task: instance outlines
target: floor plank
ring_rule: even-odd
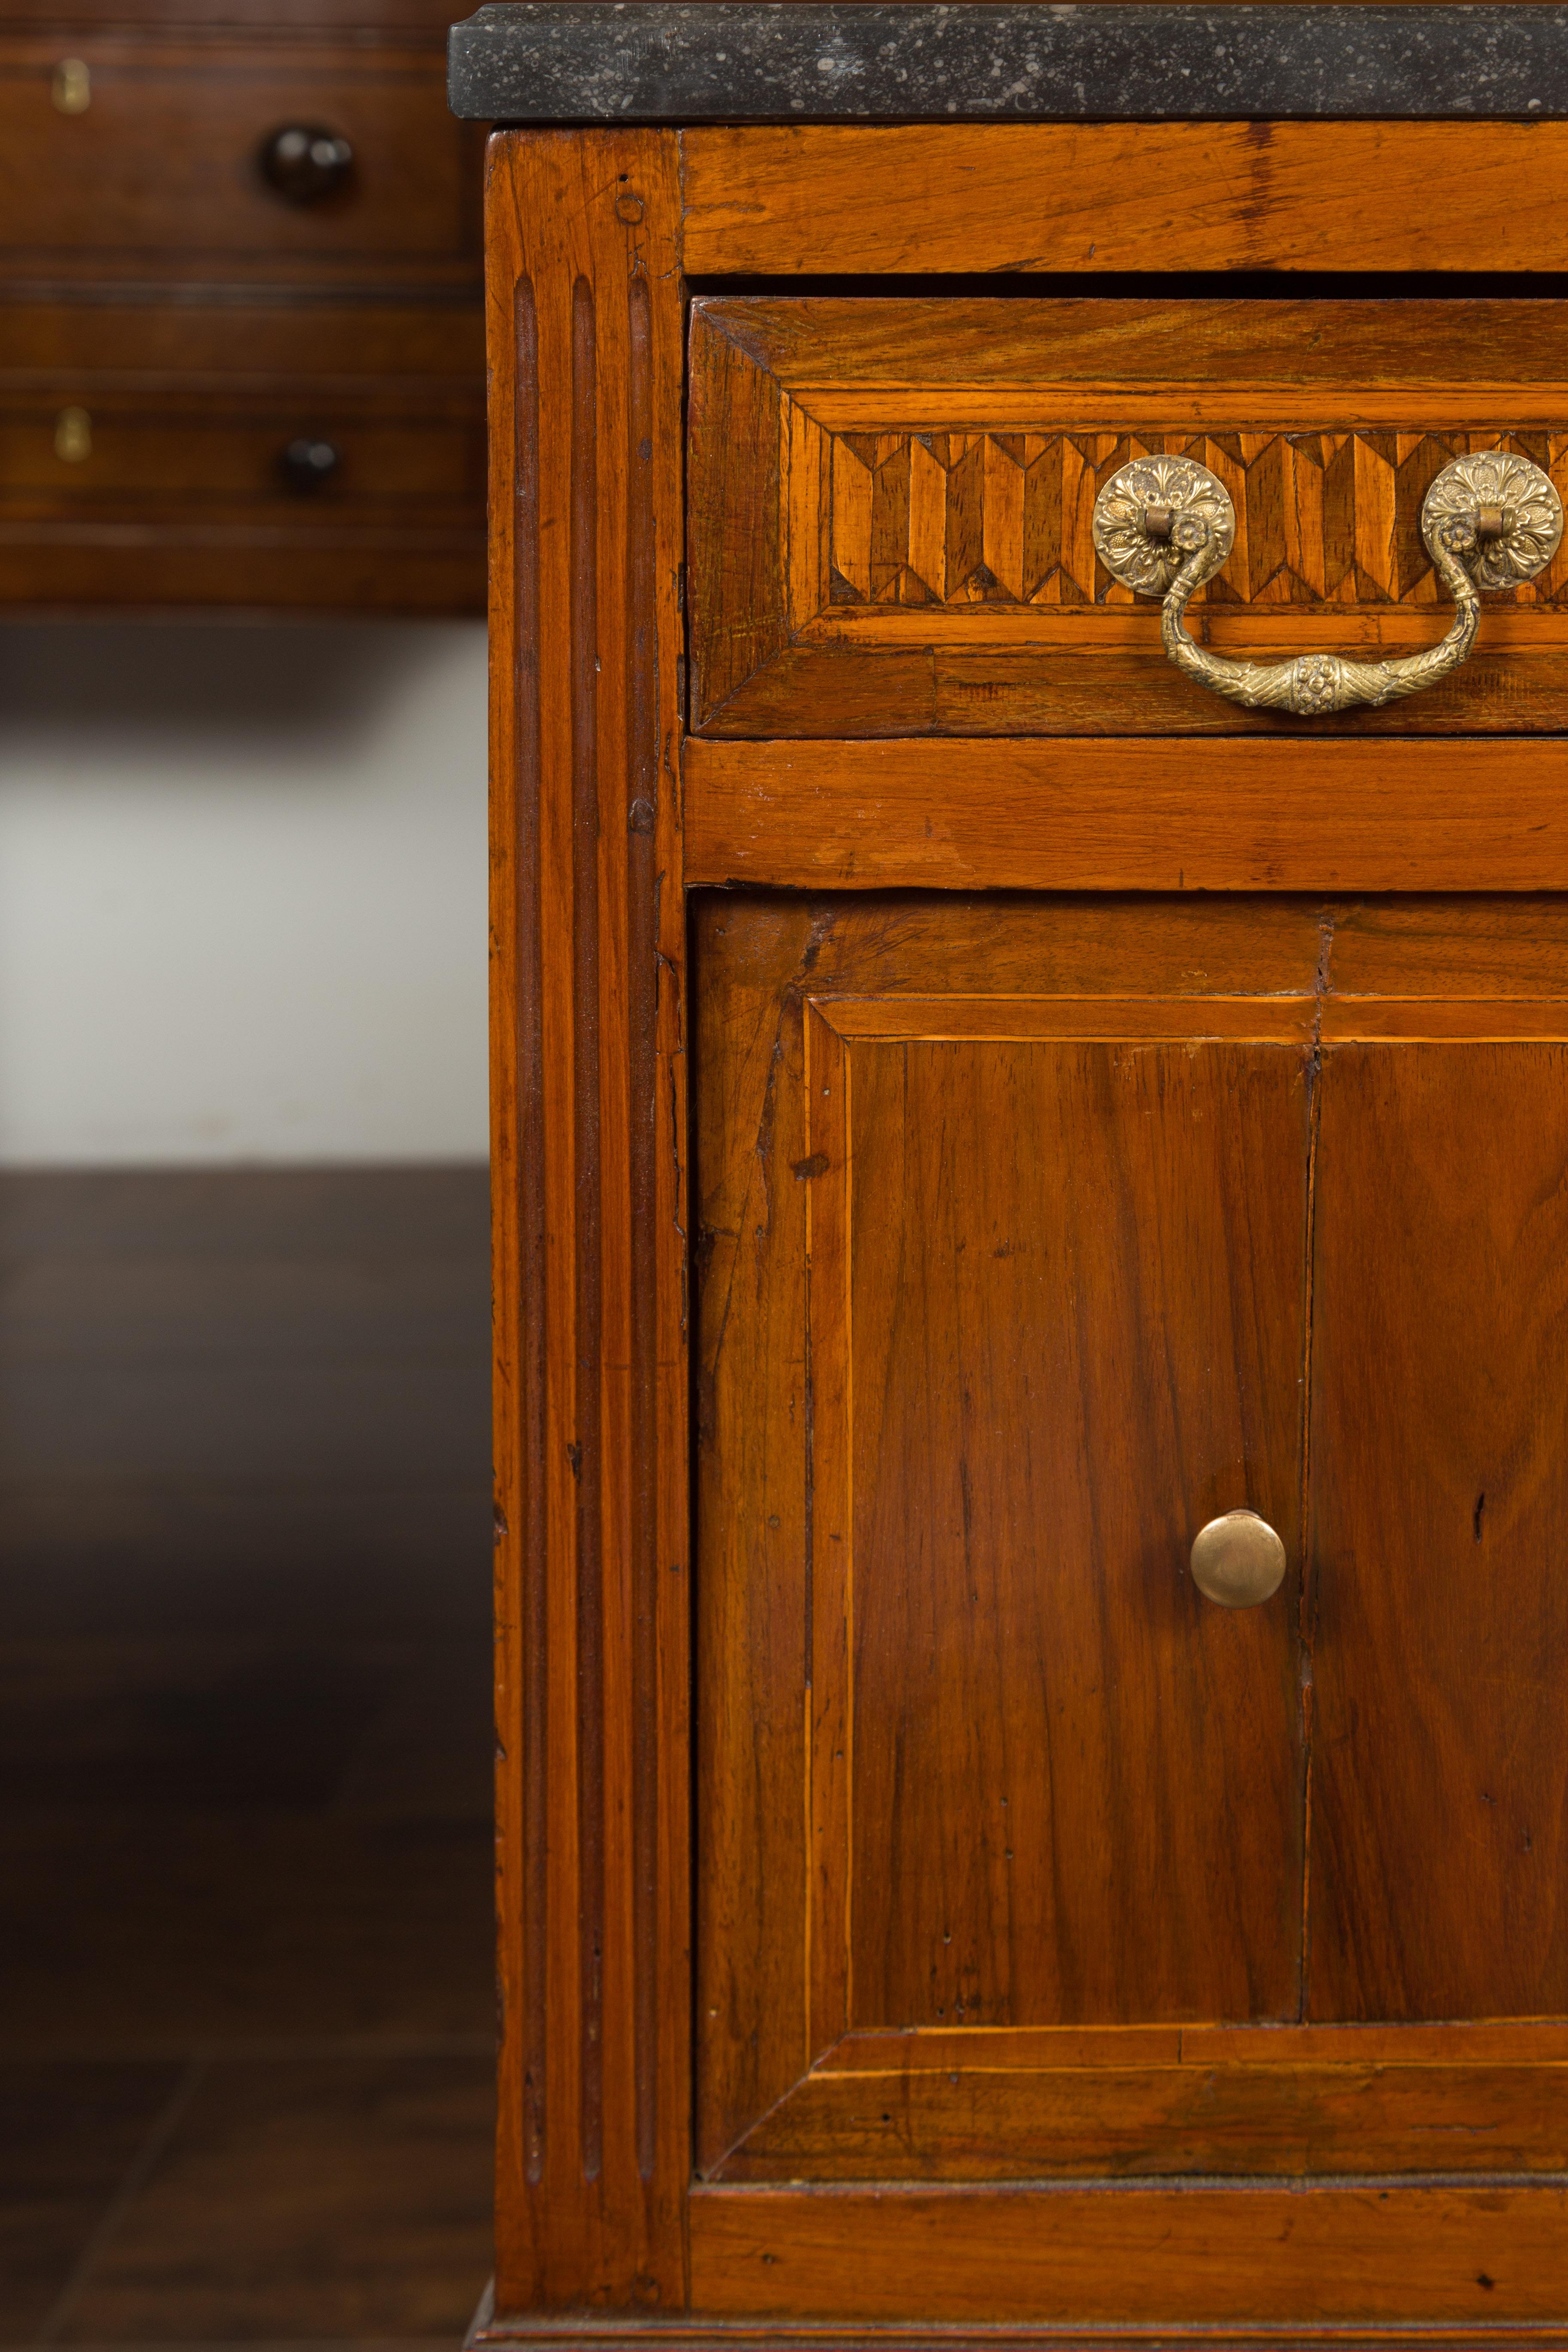
[[[287,2063],[228,2063],[207,2068],[152,2175],[130,2201],[60,2328],[58,2341],[146,2343],[298,2336],[444,2336],[454,2343],[467,2325],[489,2264],[491,2068],[485,2059],[366,2057]]]
[[[77,2063],[16,2059],[0,2063],[0,2343],[32,2342],[64,2293],[125,2175],[176,2086],[182,2071],[177,2063],[107,2062]]]
[[[483,1170],[0,1174],[0,2346],[313,2345],[321,2352],[426,2351],[460,2339],[489,2272],[492,2040],[487,1222]]]

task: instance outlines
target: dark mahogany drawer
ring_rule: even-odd
[[[0,406],[0,513],[79,517],[171,500],[194,515],[205,508],[267,508],[295,515],[343,507],[403,510],[438,504],[482,517],[484,473],[483,416],[476,404],[432,412],[346,405],[306,394],[276,406],[237,405],[212,396],[150,402],[108,395],[90,410],[74,403],[57,408],[31,404]]]
[[[1130,460],[1160,454],[1197,459],[1223,482],[1236,510],[1235,547],[1188,610],[1188,634],[1215,653],[1271,663],[1322,653],[1366,664],[1414,654],[1440,641],[1454,614],[1421,533],[1423,499],[1455,457],[1490,449],[1517,453],[1568,489],[1568,304],[1543,302],[708,299],[696,303],[690,340],[689,535],[691,725],[709,736],[1067,735],[1241,732],[1521,733],[1568,727],[1568,543],[1529,582],[1486,596],[1471,657],[1440,683],[1409,698],[1317,718],[1244,709],[1193,683],[1164,657],[1158,596],[1137,594],[1105,570],[1091,533],[1096,497]]]
[[[222,605],[482,612],[485,577],[484,426],[480,399],[455,394],[398,408],[390,398],[350,400],[303,389],[263,402],[214,394],[100,395],[90,409],[12,396],[0,405],[0,606],[47,608],[61,604]]]
[[[477,411],[483,404],[484,325],[482,304],[461,294],[434,301],[374,298],[355,301],[255,289],[201,302],[173,293],[153,301],[103,289],[89,299],[69,297],[13,302],[5,310],[0,404],[20,396],[93,406],[107,392],[259,392],[309,382],[324,391],[407,404],[411,387],[445,398],[457,394]]]
[[[196,278],[243,274],[290,280],[374,277],[476,278],[479,271],[479,159],[474,129],[453,121],[446,105],[442,58],[430,48],[365,47],[195,37],[177,41],[89,37],[16,37],[0,44],[0,220],[10,276],[60,278],[103,271]],[[268,177],[268,142],[292,126],[341,141],[334,173],[322,152],[297,164],[291,193]]]

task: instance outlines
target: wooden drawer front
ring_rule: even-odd
[[[484,451],[482,414],[395,412],[334,404],[304,394],[287,405],[240,405],[208,397],[147,403],[111,395],[87,410],[31,404],[0,406],[0,515],[87,520],[175,507],[190,520],[234,510],[276,510],[303,526],[343,509],[456,509],[482,523]],[[307,487],[289,478],[286,452],[301,441],[331,448],[337,463]]]
[[[210,275],[216,262],[293,277],[389,272],[478,275],[479,155],[472,131],[449,118],[440,57],[416,50],[289,49],[210,41],[182,44],[92,39],[69,41],[14,40],[0,47],[0,209],[10,274],[53,276],[134,259],[136,268],[194,278]],[[349,140],[354,152],[351,178],[341,191],[308,205],[289,202],[267,182],[258,162],[263,142],[288,123],[322,127]],[[66,51],[87,67],[90,94],[84,111],[63,113],[54,100],[57,70]]]
[[[8,304],[4,313],[4,363],[0,365],[0,403],[16,394],[93,409],[109,393],[223,392],[296,395],[306,382],[320,394],[407,403],[416,395],[465,394],[474,415],[483,413],[484,323],[482,302],[459,292],[437,300],[322,299],[258,289],[215,301],[167,299],[53,297]]]
[[[1161,652],[1158,604],[1114,583],[1097,560],[1089,526],[1098,489],[1141,454],[1187,454],[1219,476],[1236,506],[1237,542],[1222,572],[1194,599],[1188,627],[1216,652],[1269,660],[1322,649],[1372,660],[1435,644],[1452,617],[1418,528],[1426,488],[1456,455],[1501,446],[1526,455],[1568,491],[1568,305],[1551,302],[962,301],[709,299],[695,306],[690,353],[691,721],[710,735],[1520,732],[1568,726],[1568,541],[1535,581],[1485,600],[1476,651],[1445,683],[1409,700],[1315,721],[1245,710],[1182,678]]]
[[[90,411],[59,412],[51,400],[0,400],[0,607],[191,606],[481,613],[485,599],[484,425],[479,401],[456,395],[397,408],[390,398],[348,400],[299,388],[249,403],[235,397],[100,395]],[[294,440],[331,444],[338,462],[308,490],[291,484],[283,457]]]

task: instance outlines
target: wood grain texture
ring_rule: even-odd
[[[1307,1024],[1266,986],[1310,989],[1320,945],[1315,914],[1294,907],[1109,908],[912,900],[881,907],[712,898],[699,906],[700,1452],[699,1461],[699,2164],[709,2171],[850,2022],[1296,2014],[1300,1902],[1294,1653],[1288,1612],[1226,1621],[1159,1581],[1173,1511],[1207,1517],[1252,1493],[1282,1528],[1293,1528],[1305,1196]],[[945,1044],[922,1042],[936,969],[959,1002],[1016,1003]],[[1203,1045],[1223,973],[1255,984],[1218,1026],[1280,1042]],[[1146,1344],[1155,1302],[1196,1319],[1173,1355]],[[1244,1817],[1211,1801],[1228,1774],[1252,1796]],[[1121,1721],[1122,1707],[1163,1725],[1158,1753]],[[1084,1484],[1101,1457],[1121,1465],[1106,1495]],[[1102,1331],[1068,1304],[1094,1295],[1110,1318]],[[1112,1234],[1146,1236],[1117,1275]],[[1229,1251],[1195,1217],[1232,1221]],[[868,1215],[848,1216],[847,1160]],[[1241,1215],[1244,1168],[1266,1171]]]
[[[1464,2328],[1467,2346],[1511,2323],[1552,2320],[1568,2303],[1568,2191],[1561,2186],[1367,2184],[1310,2187],[913,2189],[694,2189],[690,2214],[693,2310],[715,2315],[964,2323],[1121,2324],[1194,2328],[1197,2346],[1226,2341],[1222,2329],[1271,2322],[1294,2342],[1316,2322],[1444,2323]]]
[[[688,741],[684,753],[688,875],[693,884],[764,884],[806,888],[1265,889],[1321,891],[1533,891],[1568,887],[1568,814],[1558,748],[1549,741],[1337,742],[1077,740],[980,740],[969,742]]]
[[[1442,1007],[1426,1007],[1426,1040],[1338,1045],[1324,1055],[1316,1244],[1313,1433],[1314,1737],[1309,2014],[1321,2017],[1417,2018],[1555,2013],[1568,2007],[1568,1937],[1559,1896],[1565,1836],[1556,1765],[1568,1680],[1568,1602],[1559,1571],[1568,1497],[1563,1476],[1568,1146],[1568,1002],[1546,1008],[1557,1042],[1500,1002],[1443,1040]]]
[[[1192,1535],[1223,1509],[1256,1507],[1298,1557],[1295,1492],[1307,1156],[1307,1045],[1202,1044],[1208,1007],[1191,1002],[1189,1038],[1165,1045],[1061,1039],[855,1040],[847,1058],[851,1107],[841,1149],[812,1183],[815,1220],[836,1192],[851,1267],[847,1299],[810,1299],[812,1355],[841,1313],[857,1408],[851,1427],[815,1415],[816,1463],[847,1454],[854,1777],[844,1864],[852,1853],[849,2021],[1043,2023],[1295,2015],[1299,1994],[1300,1759],[1290,1608],[1215,1612],[1185,1577]]]
[[[1357,296],[1353,279],[1338,300],[1289,295],[1289,281],[1266,297],[1063,295],[952,293],[937,300],[900,293],[894,278],[873,295],[703,294],[692,302],[692,331],[720,334],[840,429],[895,421],[929,426],[942,411],[968,423],[1000,394],[1035,404],[1067,390],[1076,404],[1115,388],[1129,406],[1119,422],[1149,421],[1149,404],[1182,391],[1184,420],[1213,424],[1239,392],[1251,412],[1287,421],[1281,403],[1306,398],[1310,415],[1330,390],[1338,406],[1348,387],[1357,404],[1342,421],[1359,426],[1394,424],[1400,402],[1474,396],[1489,413],[1500,399],[1522,403],[1521,422],[1538,425],[1568,381],[1568,329],[1557,297]],[[1142,266],[1161,268],[1156,252]]]
[[[782,395],[776,380],[725,339],[705,333],[700,317],[694,317],[689,390],[688,513],[691,563],[701,561],[698,548],[711,544],[715,554],[701,576],[717,593],[705,599],[688,646],[703,648],[710,693],[723,698],[773,658],[784,643],[781,605],[780,500],[759,493],[758,465],[778,467]],[[715,565],[722,571],[722,584],[712,575]]]
[[[1182,677],[1159,650],[1158,613],[1110,609],[1040,612],[1016,621],[1000,613],[974,618],[948,610],[934,644],[932,621],[910,611],[873,615],[865,628],[853,614],[814,627],[744,682],[706,724],[698,741],[813,737],[833,740],[1031,736],[1134,740],[1263,736],[1274,742],[1556,734],[1568,720],[1568,654],[1542,639],[1563,626],[1555,612],[1483,607],[1475,652],[1426,696],[1316,721],[1247,712]],[[1191,633],[1215,653],[1269,663],[1318,650],[1371,662],[1427,651],[1444,633],[1441,611],[1402,607],[1297,615],[1250,607],[1206,608]]]
[[[483,610],[485,588],[484,533],[475,520],[458,529],[422,530],[404,527],[310,531],[237,527],[205,531],[198,522],[163,520],[112,528],[0,524],[0,604],[9,618],[108,617],[124,609],[152,616],[194,617],[211,607],[228,616],[280,614],[352,616],[476,616]]]
[[[697,1675],[696,1771],[697,1923],[696,2165],[710,2168],[763,2110],[786,2093],[810,2063],[806,2006],[806,1730],[803,1685],[809,1624],[799,1568],[806,1544],[805,1187],[792,1171],[809,1153],[804,1121],[804,1044],[798,982],[817,928],[804,907],[779,902],[746,914],[731,953],[730,907],[711,898],[694,907],[692,1047],[701,1080],[695,1096],[696,1295]],[[727,986],[709,982],[710,966],[725,973]]]
[[[1568,231],[1551,211],[1519,202],[1522,186],[1552,184],[1568,162],[1568,124],[1273,123],[1211,124],[695,127],[681,133],[687,266],[692,276],[989,271],[1426,270],[1433,267],[1433,188],[1445,190],[1441,224],[1443,268],[1461,271],[1553,270],[1568,266]]]
[[[1568,996],[1568,897],[1540,895],[1504,898],[1412,897],[1353,901],[1333,908],[1332,971],[1335,999],[1348,1014],[1357,999],[1398,998],[1548,1000]]]
[[[1197,635],[1226,653],[1268,658],[1323,646],[1373,657],[1433,643],[1442,626],[1437,580],[1419,529],[1422,499],[1446,464],[1474,449],[1515,449],[1568,486],[1568,305],[1491,302],[774,301],[739,298],[696,305],[690,338],[692,723],[718,734],[1303,732],[1299,721],[1237,709],[1175,674],[1160,646],[1157,603],[1114,582],[1096,556],[1090,527],[1098,491],[1128,461],[1157,453],[1194,458],[1224,481],[1237,517],[1235,548],[1191,607]],[[1480,654],[1430,696],[1320,723],[1332,734],[1556,730],[1568,721],[1568,552],[1561,551],[1537,580],[1487,602]]]
[[[496,1245],[502,2080],[498,2294],[501,2306],[681,2305],[688,2051],[683,975],[679,805],[675,788],[680,347],[673,142],[656,133],[498,139],[489,164],[493,432]]]
[[[1561,2173],[1568,2163],[1568,2077],[1562,2067],[1459,2065],[1196,2065],[1099,2067],[1052,2072],[1022,2066],[868,2075],[815,2073],[731,2154],[720,2177],[726,2181],[1114,2179],[1243,2176],[1253,2178],[1446,2172]]]
[[[47,400],[51,392],[89,406],[105,394],[148,397],[221,394],[253,402],[292,394],[351,399],[367,408],[395,407],[411,399],[480,407],[486,329],[482,302],[462,293],[296,301],[285,289],[257,292],[240,300],[183,299],[176,305],[136,299],[134,290],[103,287],[90,303],[61,293],[8,299],[0,385],[8,400]]]
[[[1255,2177],[1419,2173],[1446,2172],[1562,2171],[1568,2028],[1557,2022],[1447,2022],[1431,2025],[1125,2026],[1117,2028],[948,2028],[849,2033],[730,2155],[720,2177],[730,2181],[824,2179],[999,2179],[1245,2174]]]

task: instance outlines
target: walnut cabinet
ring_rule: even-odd
[[[1397,280],[1429,265],[1422,191],[1441,162],[1454,270],[1513,250],[1507,126],[1326,124],[550,130],[499,132],[488,159],[494,626],[499,1748],[502,2056],[498,2284],[481,2341],[718,2346],[1568,2346],[1568,554],[1557,542],[1484,602],[1470,658],[1425,692],[1317,717],[1224,699],[1173,666],[1154,596],[1108,570],[1096,501],[1128,465],[1179,458],[1224,486],[1235,538],[1184,619],[1194,644],[1232,659],[1402,661],[1444,636],[1449,592],[1422,518],[1446,467],[1493,451],[1568,484],[1568,305],[1524,284]],[[1194,1572],[1199,1529],[1244,1510],[1276,1530],[1285,1574],[1254,1606],[1220,1606]],[[1568,131],[1534,126],[1531,170],[1568,162]]]

